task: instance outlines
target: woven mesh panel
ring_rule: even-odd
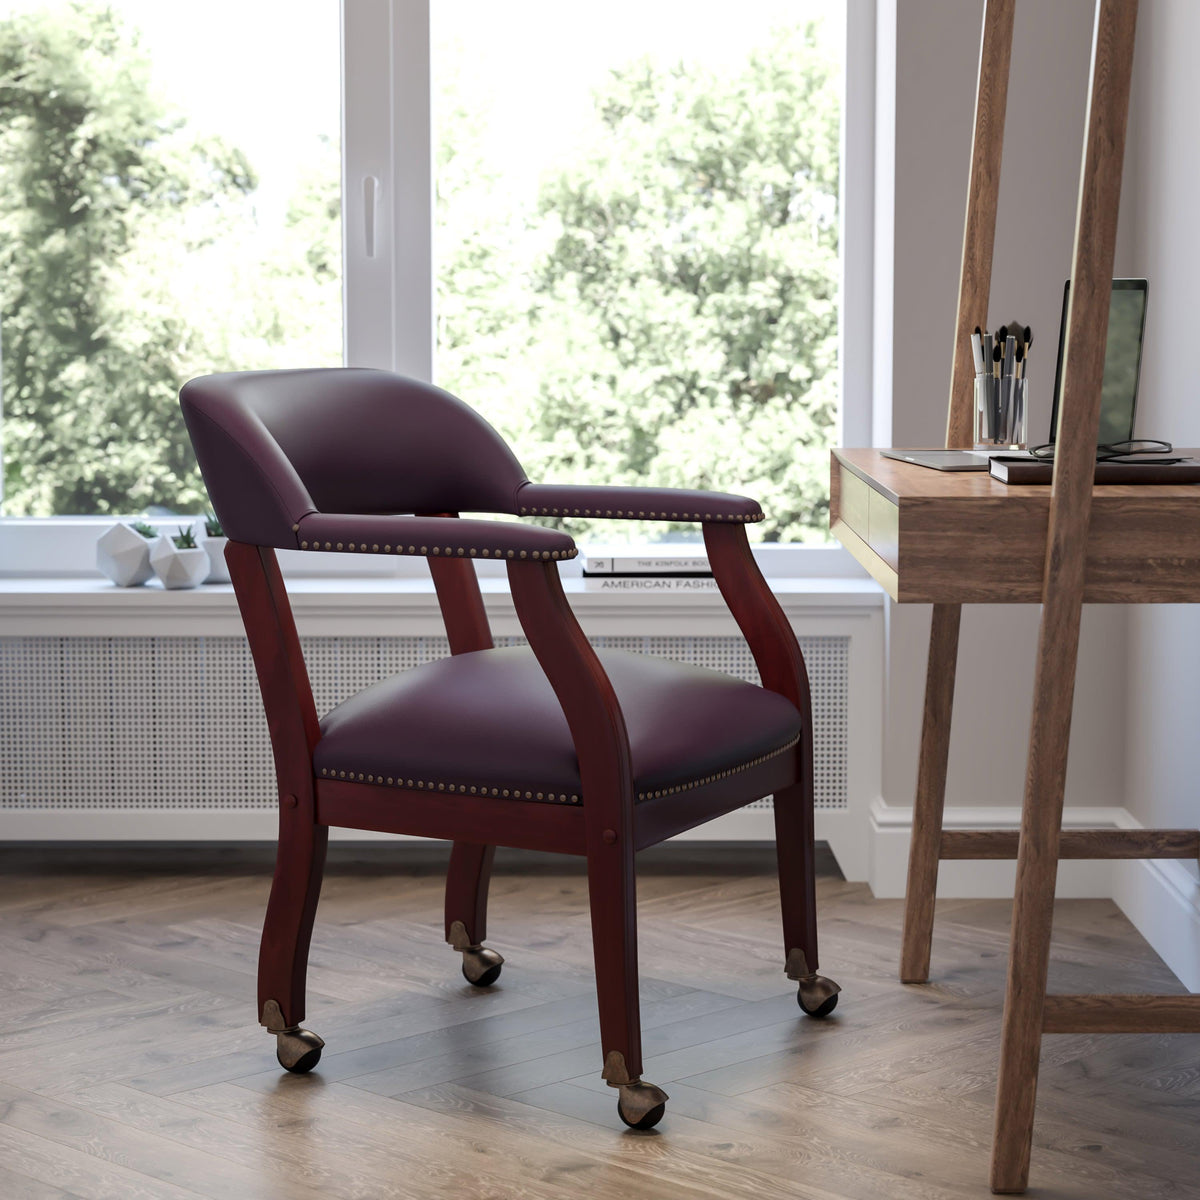
[[[272,808],[275,802],[272,760],[252,663],[241,637],[0,637],[0,809],[56,807],[87,809]],[[318,712],[323,712],[370,683],[449,653],[442,637],[318,637],[303,640]],[[801,638],[813,692],[817,807],[846,808],[848,636]],[[756,666],[741,637],[654,637],[597,637],[594,644],[689,662],[758,682]],[[518,638],[499,638],[497,645],[521,644]],[[750,807],[770,808],[769,798]]]

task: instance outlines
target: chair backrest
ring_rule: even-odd
[[[220,374],[197,378],[184,386],[179,399],[215,513],[230,539],[265,546],[294,547],[294,525],[310,512],[362,513],[517,512],[515,494],[528,477],[500,435],[466,404],[439,388],[388,372],[352,367]]]

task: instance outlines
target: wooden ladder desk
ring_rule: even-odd
[[[1082,603],[1200,602],[1200,486],[1092,486],[1138,0],[1098,0],[1053,480],[1051,487],[1007,486],[982,473],[943,473],[884,458],[874,450],[835,450],[831,478],[831,529],[896,602],[931,602],[933,610],[900,977],[907,983],[927,982],[938,864],[942,858],[1017,858],[1017,876],[1002,1037],[991,1178],[994,1193],[1020,1193],[1027,1186],[1041,1039],[1044,1033],[1200,1032],[1200,996],[1046,995],[1054,894],[1059,858],[1200,857],[1200,832],[1193,830],[1062,831],[1063,797]],[[1021,831],[942,831],[944,795],[962,603],[1040,603],[1042,607]],[[972,435],[971,329],[986,326],[1015,0],[986,0],[946,441],[949,447],[970,446]]]

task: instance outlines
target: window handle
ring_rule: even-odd
[[[374,258],[376,253],[376,230],[377,204],[379,188],[379,179],[373,176],[366,176],[363,181],[364,243],[365,256],[369,258]]]

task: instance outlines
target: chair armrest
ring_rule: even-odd
[[[527,483],[518,489],[516,501],[519,516],[594,517],[642,520],[752,523],[763,521],[764,515],[758,502],[746,497],[730,494],[684,489],[610,486],[566,485]]]
[[[575,558],[578,552],[571,537],[562,532],[524,524],[425,516],[310,513],[293,526],[299,550],[474,558],[554,560]]]

